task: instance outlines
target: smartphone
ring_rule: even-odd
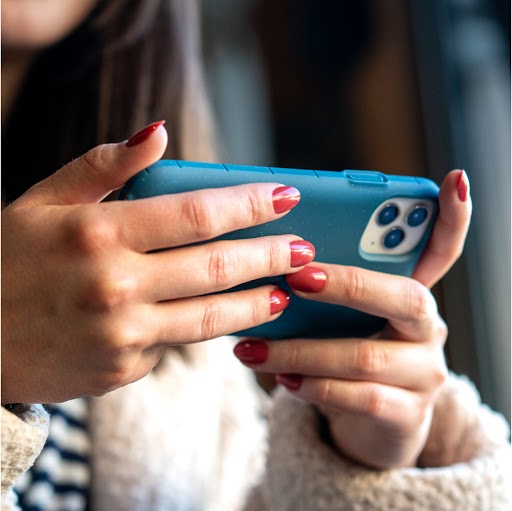
[[[389,175],[374,171],[360,170],[314,170],[208,163],[174,160],[161,160],[130,179],[120,194],[120,199],[133,200],[159,195],[185,192],[199,189],[224,187],[248,183],[273,182],[295,187],[301,192],[301,199],[298,205],[281,219],[224,235],[217,239],[236,239],[285,234],[295,234],[312,243],[316,249],[316,261],[356,266],[381,272],[410,276],[429,238],[438,210],[438,186],[431,180],[420,177]],[[290,305],[277,320],[236,333],[239,335],[263,337],[272,339],[361,337],[370,335],[383,327],[385,320],[350,308],[299,298],[289,289],[284,276],[256,280],[230,290],[245,289],[271,283],[291,292]]]

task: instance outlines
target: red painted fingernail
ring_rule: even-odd
[[[268,346],[266,342],[252,340],[254,341],[241,341],[235,346],[234,351],[235,356],[242,362],[248,364],[260,364],[265,362],[268,357]]]
[[[276,382],[284,386],[288,389],[294,391],[299,390],[303,382],[303,376],[295,374],[276,374]]]
[[[317,293],[323,290],[326,284],[326,273],[319,269],[314,267],[308,266],[296,273],[287,275],[286,279],[290,287],[295,290],[310,293]]]
[[[459,200],[464,203],[468,198],[469,184],[466,172],[462,170],[461,169],[459,177],[457,181],[457,188]]]
[[[295,268],[296,267],[304,266],[313,260],[315,256],[315,250],[314,246],[310,243],[304,240],[296,240],[290,243],[291,256],[290,266]]]
[[[288,211],[297,205],[300,200],[300,192],[296,188],[287,186],[282,186],[277,188],[273,192],[273,205],[275,213],[278,214]]]
[[[131,147],[140,144],[149,138],[153,132],[157,130],[161,126],[165,123],[165,120],[161,120],[150,124],[139,131],[135,134],[125,143],[126,147]]]
[[[290,300],[290,296],[287,292],[280,289],[278,289],[271,292],[270,297],[270,312],[272,315],[282,311],[288,306]]]

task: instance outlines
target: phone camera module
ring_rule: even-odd
[[[359,253],[368,260],[378,260],[394,262],[403,262],[402,256],[413,257],[421,249],[422,245],[428,234],[429,225],[435,211],[435,201],[428,198],[418,197],[408,197],[394,195],[383,200],[371,210],[371,214],[359,242]]]
[[[422,224],[426,219],[428,215],[428,212],[426,208],[422,206],[417,206],[408,214],[407,221],[408,225],[412,227],[416,227]]]
[[[404,240],[405,236],[405,232],[400,228],[393,228],[384,236],[383,240],[383,244],[385,248],[389,249],[393,249],[397,247]]]
[[[387,225],[394,221],[398,217],[399,213],[399,208],[394,204],[387,204],[380,212],[378,215],[377,220],[380,225]]]

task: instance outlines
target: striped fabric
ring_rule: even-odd
[[[87,506],[87,495],[90,482],[90,474],[89,459],[91,446],[87,426],[88,407],[86,399],[77,399],[62,404],[49,406],[51,414],[50,430],[47,442],[42,452],[31,469],[18,481],[15,490],[18,496],[20,508],[25,511],[84,511]]]

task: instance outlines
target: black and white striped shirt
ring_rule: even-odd
[[[60,404],[48,406],[51,416],[49,435],[46,443],[40,455],[30,470],[26,472],[18,482],[15,489],[19,501],[19,505],[23,511],[85,511],[87,507],[87,498],[90,482],[90,467],[89,463],[91,444],[88,429],[88,404],[86,399],[77,399]]]

